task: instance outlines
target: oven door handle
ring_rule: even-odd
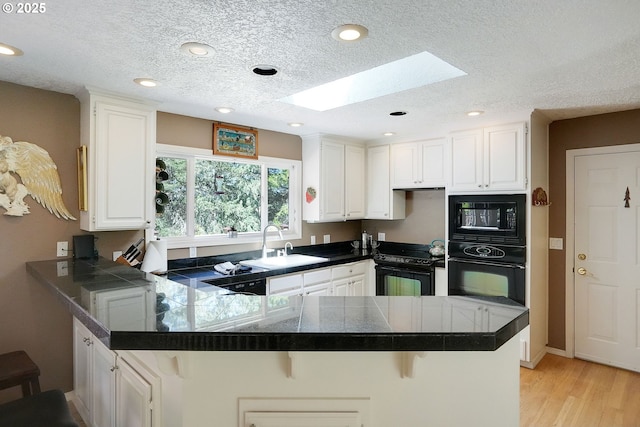
[[[480,265],[485,265],[497,267],[507,267],[514,268],[525,269],[525,265],[512,263],[501,263],[486,261],[473,260],[460,258],[449,258],[449,262],[456,262],[473,264]]]

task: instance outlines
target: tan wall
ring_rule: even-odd
[[[65,308],[55,300],[53,296],[26,273],[25,261],[56,258],[56,241],[71,241],[71,235],[80,234],[79,221],[67,221],[56,218],[29,196],[24,199],[30,207],[30,214],[20,217],[0,216],[0,252],[0,353],[22,349],[26,351],[41,369],[41,389],[60,388],[66,391],[72,390],[72,368],[71,317]],[[62,185],[64,202],[74,216],[78,217],[75,149],[79,144],[79,102],[72,96],[0,82],[0,135],[9,136],[15,141],[26,141],[36,144],[46,150],[57,165]],[[18,388],[0,391],[0,401],[10,400],[20,395]]]
[[[422,244],[428,244],[435,239],[445,239],[445,207],[446,199],[444,190],[422,190],[418,191],[407,191],[406,196],[406,218],[402,220],[387,221],[383,220],[363,220],[363,229],[377,238],[378,232],[384,232],[387,241]]]
[[[640,109],[621,112],[558,121],[551,123],[549,130],[549,200],[553,203],[549,208],[549,237],[557,237],[565,239],[566,221],[566,151],[572,149],[628,144],[640,142]],[[565,268],[565,251],[549,250],[549,346],[560,349],[565,349]]]

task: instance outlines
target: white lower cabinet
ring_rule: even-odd
[[[103,344],[80,322],[75,317],[73,322],[74,340],[73,344],[74,352],[74,403],[83,419],[90,427],[116,427],[125,426],[148,427],[154,426],[152,415],[152,385],[116,353],[110,350]]]
[[[332,269],[332,279],[334,290],[333,296],[365,296],[365,277],[367,261],[353,263],[337,266]]]
[[[271,277],[267,281],[267,295],[287,296],[304,295],[329,296],[363,296],[371,294],[367,289],[367,267],[371,261],[361,261],[337,266],[311,270],[305,272]]]

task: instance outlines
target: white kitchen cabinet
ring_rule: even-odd
[[[303,187],[305,194],[305,200],[303,208],[303,219],[310,222],[329,222],[364,218],[365,210],[365,152],[362,145],[338,140],[322,136],[317,135],[303,139],[302,151],[303,159]]]
[[[451,133],[451,192],[504,191],[517,191],[526,189],[526,123],[518,123],[460,132]]]
[[[87,210],[80,210],[80,228],[87,231],[101,231],[139,229],[148,228],[155,214],[154,207],[155,176],[154,172],[156,120],[156,111],[154,106],[141,102],[92,90],[86,91],[79,95],[81,103],[81,143],[87,146]]]
[[[108,427],[130,426],[152,427],[152,384],[139,374],[123,359],[104,345],[79,321],[74,317],[73,322],[74,340],[73,344],[74,354],[74,403],[83,419],[92,427]]]
[[[284,275],[267,278],[267,295],[289,296],[298,295],[303,295],[303,274],[293,274],[289,275]]]
[[[393,220],[405,218],[406,192],[399,190],[393,190],[391,187],[391,163],[390,153],[391,149],[389,145],[382,145],[368,148],[367,153],[367,177],[366,198],[367,202],[366,219],[376,219]]]
[[[392,188],[397,189],[428,188],[446,187],[447,183],[448,147],[446,138],[435,139],[415,142],[395,144],[391,145],[391,178]]]
[[[116,426],[127,426],[148,427],[152,427],[152,386],[145,378],[140,375],[127,363],[120,360],[116,374],[115,404],[116,406]]]
[[[303,274],[304,290],[304,295],[307,296],[311,295],[314,296],[329,296],[333,295],[331,276],[331,268],[325,268],[323,269],[319,269],[306,272]]]
[[[333,267],[332,272],[333,294],[335,296],[365,296],[366,281],[365,277],[367,261],[362,261],[360,262],[352,263]]]

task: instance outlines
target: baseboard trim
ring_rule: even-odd
[[[556,355],[567,358],[570,358],[565,350],[563,350],[547,346],[546,349],[547,353],[548,353]]]
[[[65,393],[65,397],[67,401],[67,402],[72,401],[75,397],[75,393],[72,389],[71,391]]]

